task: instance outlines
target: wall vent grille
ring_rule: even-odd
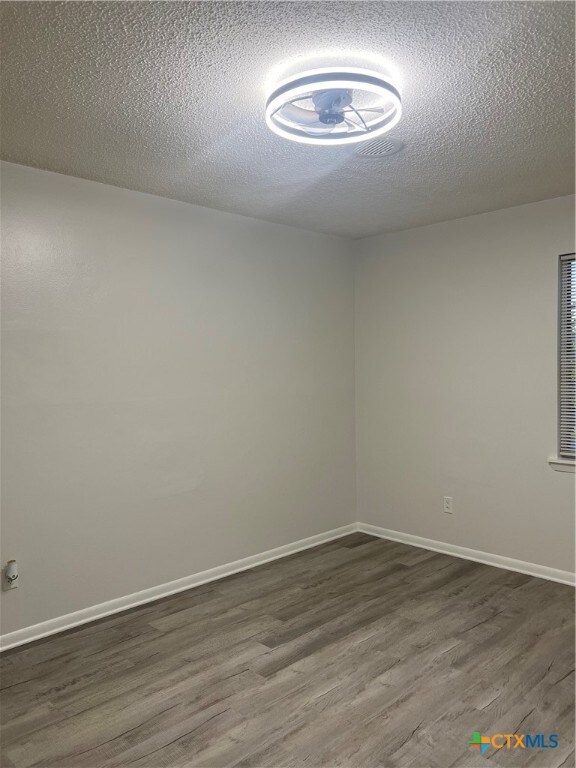
[[[354,154],[361,157],[372,158],[381,158],[388,157],[400,151],[405,146],[400,142],[392,139],[384,138],[379,138],[359,144],[354,147]]]

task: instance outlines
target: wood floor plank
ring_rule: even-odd
[[[544,768],[574,768],[574,593],[570,587],[357,533],[323,545],[5,653],[1,658],[2,767],[107,768],[132,765],[147,768],[429,768],[501,766]],[[558,733],[558,749],[488,750],[482,755],[468,745],[474,731]]]

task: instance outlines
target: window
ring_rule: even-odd
[[[576,398],[575,394],[576,382],[576,265],[575,254],[565,254],[560,257],[559,316],[559,391],[558,402],[559,416],[558,439],[558,453],[560,457],[574,459],[576,455]]]

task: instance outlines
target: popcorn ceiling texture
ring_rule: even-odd
[[[566,194],[573,190],[574,5],[562,2],[69,2],[3,2],[2,7],[2,157],[7,160],[277,222],[354,237],[407,228]],[[407,144],[403,151],[385,160],[355,157],[347,147],[314,147],[287,142],[271,133],[264,124],[265,74],[284,58],[335,47],[359,49],[387,55],[403,74],[404,118],[389,135]]]

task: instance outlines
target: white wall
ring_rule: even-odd
[[[546,461],[556,446],[556,364],[557,256],[573,249],[573,198],[562,198],[356,242],[356,399],[358,508],[355,512],[353,264],[349,242],[20,166],[2,164],[3,296],[3,499],[2,559],[19,558],[22,587],[2,595],[2,631],[6,633],[358,520],[396,530],[563,569],[573,570],[574,476],[552,471]],[[454,517],[442,513],[442,496],[454,496]]]
[[[571,571],[574,567],[574,475],[552,471],[546,461],[556,450],[557,326],[557,255],[574,250],[574,197],[564,197],[366,240],[359,244],[356,283],[356,307],[358,519],[378,526]],[[451,518],[442,511],[443,495],[453,496],[455,513]]]
[[[20,166],[2,164],[3,270],[3,559],[19,558],[21,588],[1,595],[4,633],[303,538],[354,521],[353,274],[346,241]]]

